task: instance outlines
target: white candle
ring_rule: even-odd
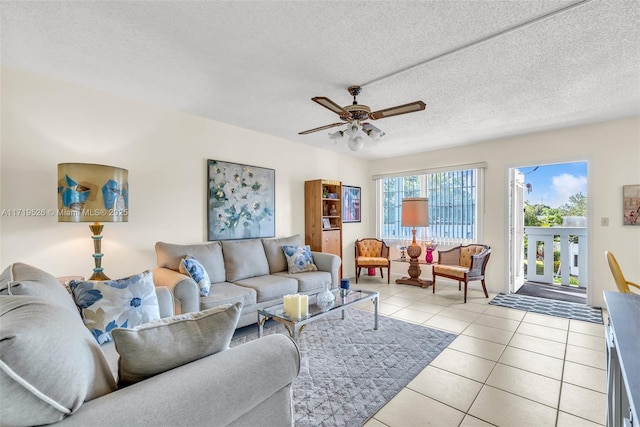
[[[301,295],[301,317],[306,317],[308,314],[308,310],[309,304],[308,299],[308,295]]]
[[[283,298],[283,310],[287,315],[291,316],[292,304],[292,295],[285,295]]]
[[[291,307],[292,305],[290,317],[298,319],[301,317],[301,300],[300,295],[295,294],[295,295],[290,296],[292,297],[291,302]]]

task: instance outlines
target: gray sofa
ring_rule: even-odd
[[[257,322],[257,309],[267,307],[281,303],[284,295],[297,293],[310,295],[320,293],[329,282],[334,289],[339,286],[340,257],[329,253],[312,252],[313,261],[319,270],[293,274],[289,273],[287,260],[282,249],[283,245],[303,246],[300,234],[289,237],[210,242],[191,245],[181,245],[157,242],[155,246],[158,266],[153,272],[156,285],[166,287],[172,291],[175,298],[177,313],[195,312],[219,305],[241,301],[243,305],[238,327],[249,325]],[[200,261],[212,282],[209,295],[205,297],[200,297],[199,288],[195,281],[179,272],[179,264],[189,254]]]
[[[71,426],[254,426],[258,425],[293,426],[291,384],[299,370],[299,354],[296,346],[286,335],[274,334],[213,354],[165,371],[125,387],[117,387],[119,356],[112,341],[100,346],[85,326],[72,298],[56,278],[40,270],[25,264],[15,263],[0,275],[0,422],[2,426],[38,425],[54,423]],[[162,320],[158,323],[166,323],[173,312],[172,296],[168,288],[156,287]],[[154,343],[166,353],[181,352],[176,339],[170,342]],[[233,322],[238,320],[240,309],[238,304],[225,309],[234,313]]]

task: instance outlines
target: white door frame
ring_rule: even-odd
[[[509,241],[509,256],[508,293],[516,293],[524,283],[524,175],[516,168],[510,168],[509,171]]]

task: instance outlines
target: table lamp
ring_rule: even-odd
[[[417,244],[416,237],[416,227],[426,227],[429,225],[428,210],[428,198],[417,197],[419,198],[408,198],[402,199],[402,212],[401,225],[405,227],[412,227],[412,243],[408,246],[406,251],[410,258],[408,272],[410,277],[406,277],[396,280],[396,283],[415,285],[423,287],[429,286],[431,282],[419,278],[421,271],[418,259],[422,251],[421,246]]]
[[[93,256],[95,265],[92,276],[88,280],[110,280],[103,272],[102,263],[101,243],[103,226],[100,222],[128,222],[128,171],[121,168],[103,165],[82,163],[63,163],[58,165],[58,222],[92,222],[89,227],[93,234],[94,252]]]

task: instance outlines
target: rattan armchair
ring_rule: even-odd
[[[437,264],[433,265],[433,292],[435,294],[436,276],[444,277],[458,281],[459,289],[461,291],[461,283],[464,283],[464,301],[466,304],[467,298],[468,281],[480,280],[485,295],[488,299],[488,294],[485,283],[485,269],[490,256],[491,250],[488,245],[472,244],[470,245],[461,245],[445,251],[438,251],[438,260]]]
[[[362,268],[379,268],[381,276],[384,279],[383,268],[387,268],[387,282],[390,283],[390,270],[389,247],[384,241],[373,238],[366,238],[355,241],[355,248],[356,284],[358,280]]]

